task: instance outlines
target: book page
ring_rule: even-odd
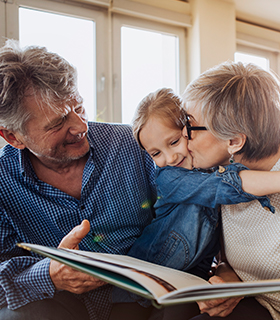
[[[98,253],[76,250],[60,249],[31,244],[22,243],[17,246],[27,249],[65,264],[73,268],[99,278],[107,282],[118,286],[147,298],[156,300],[158,304],[169,305],[211,299],[239,296],[254,295],[280,291],[280,279],[245,282],[226,283],[213,285],[202,279],[184,272],[161,266],[127,256],[111,254]]]
[[[183,288],[197,286],[199,285],[210,286],[208,282],[196,276],[177,270],[154,264],[128,256],[97,253],[73,250],[66,250],[76,254],[88,258],[96,259],[101,261],[110,263],[119,267],[125,267],[135,272],[133,279],[141,281],[141,284],[148,289],[154,296],[158,298],[170,292]],[[141,276],[135,274],[141,274]]]

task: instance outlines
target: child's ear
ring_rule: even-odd
[[[247,138],[246,135],[242,134],[240,134],[234,138],[229,140],[229,144],[228,149],[229,154],[234,154],[241,150],[243,147],[245,143]]]
[[[8,143],[14,147],[20,149],[24,149],[25,147],[24,143],[22,143],[19,137],[11,131],[4,128],[0,128],[0,134],[7,142]]]

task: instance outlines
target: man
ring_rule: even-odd
[[[82,101],[77,89],[75,69],[66,61],[56,54],[48,52],[45,48],[31,47],[21,50],[16,42],[9,40],[0,51],[0,134],[9,143],[0,152],[0,250],[1,254],[0,275],[0,319],[107,319],[110,312],[110,296],[111,286],[50,259],[40,257],[17,247],[17,242],[28,242],[51,246],[57,246],[110,253],[125,254],[145,227],[152,219],[152,206],[155,196],[154,181],[154,164],[145,152],[141,151],[133,137],[129,126],[115,124],[95,123],[88,123]]]

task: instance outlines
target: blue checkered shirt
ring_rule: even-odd
[[[0,308],[7,306],[12,309],[16,309],[31,302],[47,298],[52,298],[56,291],[49,275],[49,266],[50,260],[18,248],[15,243],[25,242],[57,247],[63,237],[84,219],[88,219],[92,225],[89,233],[81,242],[80,249],[85,250],[121,254],[125,254],[147,224],[151,223],[152,213],[151,204],[155,198],[154,171],[154,165],[148,154],[140,149],[133,137],[129,126],[117,124],[89,123],[88,139],[90,144],[90,154],[83,173],[81,196],[80,201],[74,198],[37,178],[30,162],[27,149],[22,151],[7,145],[0,152],[0,250],[1,254],[0,275]],[[77,296],[85,304],[91,319],[107,319],[110,311],[110,305],[109,301],[111,286],[107,285],[95,290]]]

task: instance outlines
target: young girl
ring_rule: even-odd
[[[186,112],[183,108],[181,99],[170,89],[164,88],[148,95],[139,103],[133,123],[133,133],[140,146],[150,154],[158,167],[156,174],[156,178],[158,197],[154,207],[156,216],[152,223],[146,227],[143,233],[135,242],[128,254],[133,257],[195,274],[207,280],[213,259],[219,250],[220,220],[219,208],[221,204],[234,204],[258,199],[259,203],[273,214],[274,210],[265,194],[280,192],[280,179],[277,180],[275,176],[280,177],[280,173],[274,172],[268,172],[265,180],[262,172],[247,170],[246,166],[236,163],[232,163],[227,166],[215,168],[209,171],[193,169],[192,164],[192,158],[188,150],[188,139],[181,134],[188,120]],[[128,302],[137,301],[143,305],[150,305],[147,301],[120,289],[114,289],[113,296],[113,302]],[[191,127],[191,130],[208,130],[204,127]],[[230,163],[232,158],[229,150],[228,157]]]

